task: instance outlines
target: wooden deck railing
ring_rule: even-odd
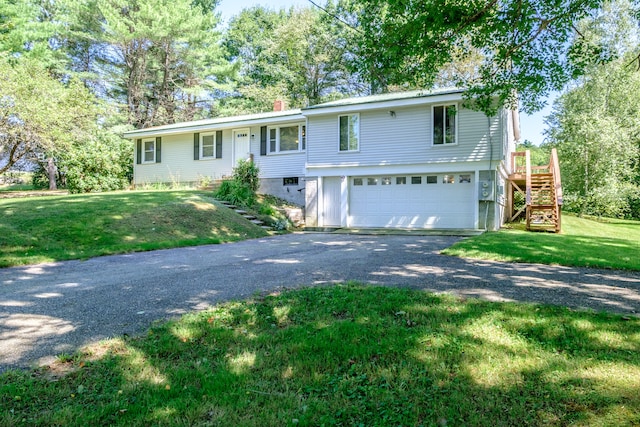
[[[561,177],[557,152],[556,148],[552,148],[550,163],[549,169],[553,175],[555,192],[557,203],[560,207],[563,203],[563,194],[561,182]]]
[[[532,179],[531,174],[532,174],[530,158],[530,151],[526,149],[525,154],[525,163],[526,185],[526,205],[530,207],[532,200],[531,189]]]

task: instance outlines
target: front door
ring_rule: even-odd
[[[234,166],[241,159],[249,160],[250,150],[250,129],[239,129],[233,130],[233,160]]]
[[[323,180],[323,195],[322,199],[323,203],[323,226],[331,227],[340,226],[342,221],[341,216],[341,205],[342,201],[341,190],[341,177],[325,177]]]

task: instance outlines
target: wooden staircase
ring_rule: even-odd
[[[508,194],[511,213],[510,218],[512,222],[524,213],[526,222],[526,229],[530,231],[549,231],[559,233],[561,229],[561,208],[563,201],[560,173],[556,149],[554,148],[551,153],[550,163],[545,166],[531,166],[530,151],[512,153],[511,173],[508,180],[509,188]],[[522,194],[524,203],[518,208],[515,202],[518,198],[517,193]]]

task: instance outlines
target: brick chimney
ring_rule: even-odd
[[[275,100],[274,103],[273,111],[276,112],[281,111],[285,111],[286,108],[284,100]]]

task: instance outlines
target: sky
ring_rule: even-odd
[[[257,5],[265,6],[273,9],[288,8],[292,6],[300,6],[302,7],[313,6],[308,0],[221,0],[217,10],[221,12],[223,21],[227,23],[231,17],[239,13],[242,9]],[[537,113],[530,115],[521,114],[521,141],[528,140],[537,145],[541,144],[544,140],[543,130],[547,127],[544,123],[544,117],[550,114],[553,99],[549,99],[546,108]],[[324,0],[317,0],[316,3],[321,5],[325,3]]]

